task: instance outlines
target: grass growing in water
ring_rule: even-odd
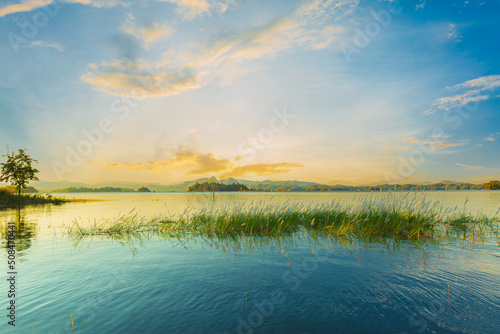
[[[145,232],[167,233],[175,235],[187,234],[222,236],[262,236],[277,237],[302,232],[312,235],[324,236],[389,237],[400,239],[416,240],[423,238],[443,237],[443,232],[467,235],[473,238],[481,237],[487,232],[498,232],[499,219],[495,216],[489,217],[483,213],[473,215],[463,210],[441,208],[439,202],[432,203],[423,196],[412,196],[408,193],[402,197],[389,194],[382,199],[375,200],[368,196],[353,202],[335,201],[313,205],[298,203],[267,203],[260,201],[255,203],[209,208],[194,212],[188,211],[176,218],[166,218],[144,219],[135,214],[125,215],[113,221],[96,221],[92,224],[84,224],[75,220],[72,225],[65,226],[65,233],[72,236],[106,235],[116,237]]]
[[[66,199],[57,197],[53,197],[52,195],[28,194],[23,194],[19,196],[9,189],[5,188],[0,188],[0,208],[5,208],[20,207],[28,205],[34,205],[53,204],[58,205],[71,201]]]

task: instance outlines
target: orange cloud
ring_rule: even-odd
[[[201,88],[201,80],[205,74],[203,72],[197,73],[193,73],[187,69],[171,72],[162,71],[156,72],[150,72],[138,70],[131,70],[127,73],[121,72],[111,68],[107,71],[94,73],[88,72],[81,77],[81,80],[90,84],[95,87],[100,91],[111,95],[122,96],[130,96],[142,98],[158,97],[163,96],[175,95],[187,90],[196,89]]]
[[[0,18],[10,14],[15,14],[25,12],[29,12],[49,5],[53,3],[53,0],[26,0],[19,4],[11,4],[0,8]],[[127,3],[119,0],[60,0],[63,2],[71,4],[76,3],[84,5],[88,5],[99,8],[104,7],[113,7],[119,5],[127,5]],[[60,4],[55,4],[53,5],[57,6]]]
[[[472,166],[459,163],[456,163],[456,165],[464,168],[468,170],[481,170],[485,168],[481,166]]]
[[[139,90],[144,98],[173,95],[189,90],[201,88],[217,77],[224,86],[240,76],[260,70],[265,67],[255,65],[254,60],[272,58],[298,47],[319,49],[328,47],[345,29],[342,25],[342,20],[350,14],[358,4],[358,0],[345,0],[341,1],[315,1],[298,7],[294,12],[256,28],[230,35],[208,42],[190,43],[184,47],[167,50],[159,60],[155,61],[138,60],[128,61],[124,64],[113,61],[106,61],[91,66],[93,71],[82,75],[81,80],[93,86],[98,90],[106,94],[122,96],[137,96]],[[214,7],[213,3],[205,0],[164,0],[178,5],[181,14],[187,19],[210,14],[211,9],[224,10],[228,7],[222,2]],[[123,28],[129,33],[144,40],[146,47],[151,43],[169,35],[172,30],[166,26],[154,26],[147,30],[138,30],[129,19]],[[322,26],[329,21],[334,25]]]
[[[213,5],[206,0],[160,0],[158,1],[175,3],[178,7],[176,11],[179,15],[183,16],[185,19],[190,20],[197,16],[201,16],[205,14],[210,12],[213,6]]]
[[[188,174],[192,174],[196,175],[200,174],[215,173],[223,171],[230,167],[233,164],[229,160],[223,159],[216,159],[214,155],[210,153],[206,154],[196,155],[194,160],[198,167],[195,169],[188,172]]]
[[[293,168],[303,167],[303,165],[292,163],[283,162],[277,163],[260,163],[249,165],[238,166],[237,162],[241,160],[238,156],[233,162],[227,159],[218,159],[213,153],[200,154],[181,149],[169,160],[161,160],[136,163],[112,163],[106,164],[106,169],[117,170],[123,169],[131,171],[158,172],[185,170],[187,175],[196,175],[220,173],[220,177],[224,178],[241,176],[246,175],[270,175],[283,173],[287,173]]]
[[[24,2],[20,4],[16,4],[8,5],[2,8],[0,8],[0,17],[3,17],[7,15],[12,14],[31,11],[32,10],[49,5],[53,1],[51,0],[30,0]]]
[[[407,138],[405,139],[401,139],[402,142],[410,144],[422,143],[428,146],[427,149],[432,150],[440,150],[451,147],[462,146],[469,144],[469,140],[453,141],[421,141],[417,139],[413,138]],[[400,138],[395,138],[398,139]]]
[[[281,162],[283,163],[275,163],[271,164],[267,163],[261,163],[249,165],[242,166],[238,166],[220,175],[221,178],[236,177],[247,175],[268,175],[285,173],[289,172],[292,168],[296,168],[303,167],[303,165],[292,163]]]

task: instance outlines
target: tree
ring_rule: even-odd
[[[487,183],[486,183],[484,187],[485,190],[500,190],[500,181],[491,181]]]
[[[38,170],[32,167],[32,163],[38,161],[33,159],[25,153],[25,149],[19,149],[17,155],[14,155],[14,152],[11,153],[7,152],[7,154],[2,156],[7,157],[7,162],[0,164],[2,166],[1,169],[0,181],[10,182],[13,186],[17,188],[18,195],[21,196],[21,189],[26,187],[29,181],[39,181],[35,174],[39,172]]]

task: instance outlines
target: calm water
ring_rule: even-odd
[[[317,203],[339,198],[347,200],[368,194],[340,193],[235,193],[217,194],[214,202],[211,194],[149,193],[145,194],[72,194],[68,197],[94,198],[102,201],[0,211],[3,250],[1,255],[3,278],[0,287],[1,323],[0,333],[34,333],[61,333],[496,333],[500,332],[500,247],[496,240],[475,246],[422,244],[404,242],[312,239],[297,236],[283,240],[252,239],[220,240],[197,238],[165,239],[144,235],[142,239],[112,240],[97,237],[76,241],[54,233],[62,223],[69,224],[76,217],[85,222],[106,218],[116,218],[133,210],[146,217],[181,214],[187,207],[215,206],[262,199],[267,202],[287,201]],[[494,214],[500,206],[500,192],[465,192],[427,193],[427,199],[442,201],[444,207],[463,207],[467,197],[467,210]],[[16,320],[16,328],[7,325],[7,252],[4,241],[8,221],[15,222],[18,234]],[[376,192],[373,196],[385,196]]]

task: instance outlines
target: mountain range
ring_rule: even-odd
[[[225,184],[237,183],[246,185],[250,189],[269,191],[299,191],[307,188],[309,190],[349,190],[353,191],[360,190],[373,190],[383,186],[386,189],[389,185],[373,186],[363,186],[359,187],[340,185],[327,185],[314,182],[309,182],[292,180],[280,181],[274,181],[270,180],[258,181],[230,178],[219,180],[216,177],[202,178],[175,184],[166,185],[158,183],[145,183],[114,181],[100,182],[91,184],[87,183],[61,181],[49,182],[42,181],[30,184],[41,192],[48,193],[60,189],[75,187],[101,188],[106,186],[119,188],[138,189],[142,187],[146,187],[155,192],[186,192],[190,186],[197,183],[214,182]],[[406,185],[409,187],[433,186],[438,185],[438,189],[443,186],[452,185],[455,187],[461,187],[465,185],[474,186],[475,190],[477,185],[467,183],[445,180],[437,183],[426,183],[415,185]]]
[[[152,191],[159,192],[186,192],[190,186],[197,183],[212,182],[227,184],[237,183],[242,184],[254,189],[261,189],[267,186],[286,186],[305,187],[315,185],[320,185],[319,183],[298,181],[273,181],[269,180],[261,181],[254,181],[230,178],[219,180],[215,177],[210,177],[208,178],[202,178],[190,181],[186,181],[181,183],[165,185],[158,183],[143,183],[116,181],[108,181],[89,184],[89,183],[58,181],[53,182],[45,181],[30,183],[33,186],[41,192],[51,192],[58,189],[62,189],[72,187],[80,187],[99,188],[108,186],[111,187],[137,189],[145,186]]]

